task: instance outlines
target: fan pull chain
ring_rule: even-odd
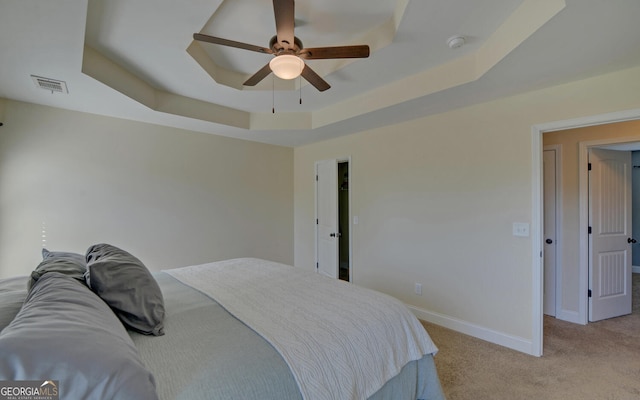
[[[272,114],[275,114],[275,79],[272,75]]]
[[[300,92],[299,97],[300,97],[299,99],[299,103],[301,106],[302,102],[302,91],[301,74],[299,77],[299,94]]]

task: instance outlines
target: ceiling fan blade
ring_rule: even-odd
[[[324,80],[314,71],[306,64],[301,74],[303,78],[304,78],[318,90],[322,92],[332,87]]]
[[[294,0],[273,0],[276,28],[276,34],[278,42],[284,49],[294,49],[294,41],[295,11]]]
[[[198,41],[200,41],[222,45],[230,47],[238,48],[257,52],[269,54],[273,54],[273,51],[270,49],[254,45],[221,38],[198,33],[194,33],[193,38]]]
[[[304,59],[329,59],[352,58],[367,58],[370,54],[369,45],[354,45],[352,46],[320,47],[318,48],[305,48],[300,52],[299,56]]]
[[[269,63],[268,63],[263,67],[246,81],[242,85],[249,86],[254,86],[264,79],[267,76],[271,73],[271,69]]]

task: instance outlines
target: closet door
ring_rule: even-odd
[[[631,235],[631,152],[591,149],[589,156],[590,169],[589,176],[589,208],[591,232],[589,236],[590,253],[589,262],[589,318],[591,322],[628,314],[632,312],[632,284],[631,245],[634,240]]]
[[[338,222],[337,160],[324,160],[316,163],[316,265],[318,272],[333,278],[337,278],[339,265],[338,252],[339,241]]]

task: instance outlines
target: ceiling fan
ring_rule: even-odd
[[[300,39],[294,36],[294,0],[273,0],[276,28],[276,35],[270,40],[268,48],[198,33],[193,34],[195,40],[206,42],[268,54],[273,54],[274,58],[246,81],[244,82],[244,86],[255,86],[272,72],[277,76],[283,79],[292,79],[301,76],[321,92],[330,88],[329,84],[307,65],[303,60],[358,58],[366,58],[370,55],[369,45],[336,46],[331,47],[304,48]]]

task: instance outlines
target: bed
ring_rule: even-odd
[[[20,380],[55,383],[61,399],[71,398],[158,399],[372,399],[444,399],[433,358],[437,350],[423,327],[401,302],[383,294],[286,265],[253,258],[243,258],[149,273],[140,261],[123,250],[107,245],[99,245],[104,256],[90,261],[93,246],[81,260],[73,255],[61,265],[59,259],[35,270],[32,276],[0,280],[0,382]],[[88,313],[83,309],[76,319],[77,309],[90,304]],[[136,273],[122,273],[133,265]],[[137,293],[142,288],[151,288],[150,293]]]

